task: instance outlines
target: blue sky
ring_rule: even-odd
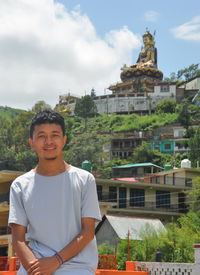
[[[142,36],[147,27],[152,34],[156,29],[156,35],[155,39],[158,52],[158,67],[167,77],[171,73],[195,63],[200,63],[199,47],[200,43],[200,0],[194,0],[171,0],[165,1],[159,0],[143,0],[137,1],[131,0],[27,0],[8,0],[0,2],[0,105],[30,110],[37,101],[42,100],[54,107],[59,102],[59,96],[68,93],[80,96],[89,94],[93,87],[98,95],[107,93],[110,85],[120,81],[120,68],[125,64],[129,66],[135,63],[142,45]]]
[[[175,0],[161,1],[163,0],[151,0],[153,1],[143,0],[138,1],[130,0],[69,0],[60,0],[69,11],[79,6],[81,13],[88,16],[95,28],[98,35],[103,39],[106,33],[114,29],[121,29],[124,25],[128,27],[130,31],[141,36],[142,36],[147,26],[152,33],[156,30],[156,46],[158,50],[158,65],[166,77],[171,73],[188,66],[193,63],[200,63],[200,1],[196,0],[187,1]],[[198,39],[187,39],[183,36],[179,38],[175,36],[172,30],[177,27],[192,21],[195,17],[199,17],[196,24],[194,23],[188,24],[198,29],[193,32],[199,34]],[[133,51],[133,58],[129,61],[133,63],[137,60],[138,51]]]

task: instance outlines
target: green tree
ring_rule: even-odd
[[[156,104],[156,108],[155,109],[156,113],[175,113],[176,109],[176,100],[174,99],[167,99],[163,100]]]
[[[91,162],[93,167],[102,162],[102,146],[104,142],[104,138],[103,138],[95,132],[91,132],[89,133],[85,133],[74,137],[68,145],[67,144],[66,150],[63,151],[64,159],[71,164],[75,166],[81,167],[82,162],[86,160],[90,161]]]
[[[187,81],[187,80],[196,76],[200,71],[198,68],[199,66],[199,64],[192,64],[187,67],[178,71],[177,73],[177,77],[178,79],[182,79],[182,78]]]
[[[50,105],[45,102],[46,101],[41,100],[41,101],[36,102],[34,106],[32,108],[32,112],[36,113],[42,111],[46,110],[50,110],[52,109]]]
[[[98,254],[101,255],[114,255],[115,253],[115,248],[111,246],[110,246],[108,241],[105,241],[105,242],[98,246]]]
[[[191,123],[191,114],[189,109],[189,105],[190,105],[188,101],[189,100],[184,99],[181,104],[177,107],[178,115],[178,122],[180,122],[183,127],[187,130],[189,127]]]
[[[12,136],[12,144],[15,149],[16,152],[25,151],[28,149],[30,149],[28,141],[29,135],[29,125],[34,113],[30,111],[25,111],[21,113],[16,117],[12,120],[11,128],[12,130],[11,134]]]
[[[136,163],[141,163],[152,162],[153,157],[154,155],[152,149],[151,151],[151,147],[150,144],[146,142],[142,142],[142,145],[137,147],[137,148],[134,149],[133,154],[131,158],[131,160],[135,162]]]
[[[196,75],[200,73],[199,64],[192,64],[182,69],[178,70],[178,72],[177,73],[173,72],[170,75],[170,77],[166,77],[165,80],[166,81],[171,82],[175,82],[181,83],[182,81],[186,81],[191,78],[195,77]]]
[[[2,160],[2,156],[6,151],[12,144],[11,131],[11,120],[10,120],[5,117],[1,117],[0,115],[0,155]]]
[[[79,116],[83,118],[85,122],[85,129],[87,129],[87,119],[96,115],[97,113],[97,109],[96,105],[93,100],[91,96],[89,95],[87,95],[77,100],[74,111],[75,115]]]
[[[194,136],[189,139],[189,146],[190,150],[189,155],[189,159],[191,160],[193,167],[196,167],[198,161],[200,164],[200,126],[199,126],[196,131],[194,135]]]
[[[151,145],[148,143],[143,141],[141,146],[138,146],[138,147],[134,149],[133,154],[129,159],[131,161],[137,163],[143,163],[150,162],[155,164],[159,166],[163,166],[167,163],[171,163],[172,161],[172,157],[168,154],[163,154],[157,151],[158,150],[153,150],[151,149]]]
[[[200,212],[200,177],[198,177],[194,179],[192,185],[192,189],[188,191],[187,192],[188,199],[190,202],[190,206],[191,210],[195,211],[199,216]]]

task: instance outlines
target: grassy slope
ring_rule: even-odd
[[[24,111],[20,109],[15,109],[10,107],[6,107],[0,106],[0,116],[6,118],[11,119],[13,118],[22,112]]]
[[[114,114],[110,115],[102,114],[97,116],[93,118],[89,118],[87,124],[87,129],[90,133],[91,131],[98,132],[110,132],[133,131],[150,130],[155,127],[162,126],[168,124],[173,123],[177,121],[177,113],[171,114],[164,114],[158,115],[154,114],[150,116],[149,115],[141,116],[133,114],[129,115],[118,115]],[[82,119],[77,117],[71,118],[72,128],[72,133],[84,133],[84,123]]]

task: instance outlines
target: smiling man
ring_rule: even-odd
[[[95,220],[101,220],[94,177],[88,172],[70,165],[63,160],[62,150],[66,142],[64,118],[61,115],[53,111],[46,110],[38,113],[33,118],[30,125],[30,134],[29,143],[31,147],[38,155],[39,161],[36,168],[17,178],[12,184],[10,192],[10,203],[9,224],[12,228],[13,242],[13,246],[18,257],[20,258],[21,264],[18,274],[41,275],[49,275],[54,273],[57,275],[89,275],[94,274],[97,266],[98,259],[96,242],[94,234],[95,228]],[[26,232],[30,242],[27,244],[25,236]]]

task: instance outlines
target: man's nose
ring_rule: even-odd
[[[49,144],[52,143],[52,139],[51,136],[46,136],[45,143]]]

